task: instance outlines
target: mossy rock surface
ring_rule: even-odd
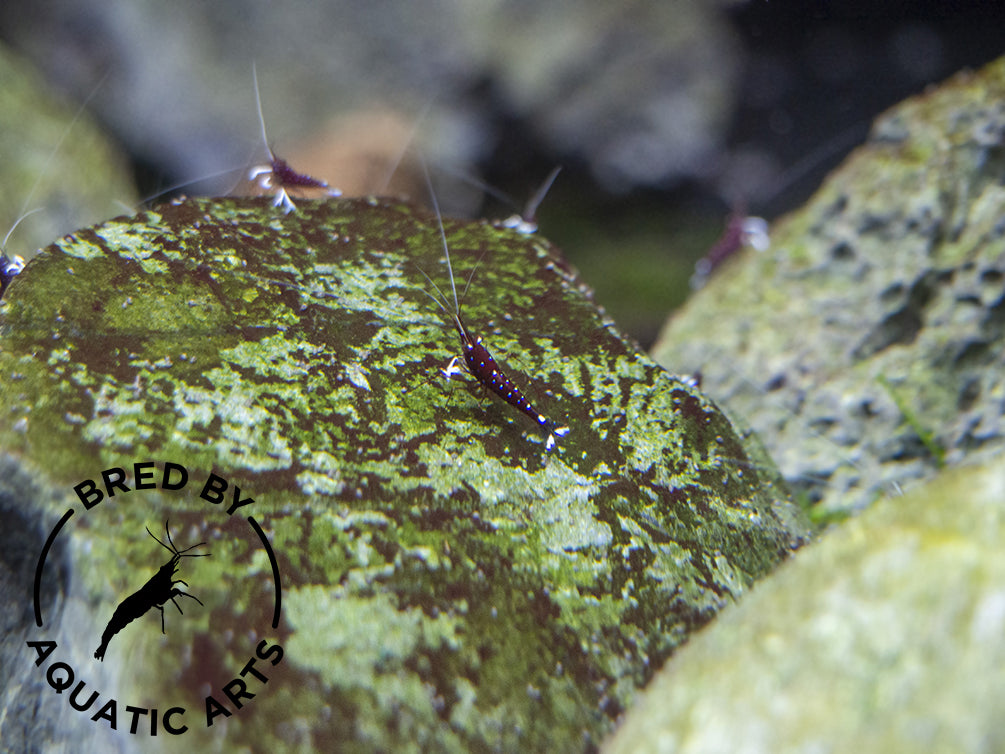
[[[690,633],[768,572],[808,535],[805,521],[774,476],[708,399],[640,354],[592,305],[587,294],[548,242],[482,223],[445,222],[454,267],[466,322],[507,366],[538,410],[571,429],[549,453],[537,424],[496,398],[438,374],[460,347],[449,317],[430,298],[430,279],[449,292],[437,219],[409,205],[362,199],[303,203],[286,217],[264,200],[187,200],[79,231],[43,251],[11,285],[0,309],[0,444],[12,479],[30,477],[42,493],[0,495],[5,505],[48,531],[68,505],[77,509],[60,540],[66,573],[63,602],[50,610],[76,668],[107,677],[116,657],[130,657],[130,667],[107,679],[106,693],[181,699],[193,731],[180,740],[264,750],[581,750],[596,745],[652,673]],[[179,548],[203,544],[212,557],[181,560],[178,576],[205,606],[182,599],[183,617],[167,602],[163,636],[154,610],[112,637],[104,664],[90,658],[113,607],[168,558],[143,530],[162,535],[167,520]],[[108,469],[146,461],[179,463],[194,481],[215,473],[256,501],[230,515],[198,496],[198,488],[122,492],[84,510],[71,487]],[[203,698],[244,664],[261,638],[283,645],[285,659],[246,710],[199,730]],[[282,579],[282,620],[274,632],[267,625],[274,603],[270,563],[241,519],[249,513],[262,525],[276,554]],[[63,706],[66,725],[98,726]],[[24,674],[35,669],[21,653]]]
[[[894,107],[877,121],[868,140],[827,181],[807,205],[773,226],[771,248],[761,253],[750,250],[727,266],[667,324],[653,352],[657,361],[678,372],[701,372],[705,391],[752,426],[788,480],[818,506],[819,515],[843,515],[936,474],[944,466],[1005,446],[1005,193],[1005,57],[974,73],[960,74],[941,86]]]

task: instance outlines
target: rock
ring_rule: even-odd
[[[993,452],[1005,443],[1002,395],[1005,390],[1005,234],[1005,58],[976,73],[966,73],[889,111],[876,122],[868,142],[833,174],[805,207],[775,225],[769,250],[749,254],[727,266],[668,323],[653,351],[658,362],[678,372],[700,371],[704,390],[752,425],[789,482],[817,504],[816,516],[838,516],[861,509],[880,496],[898,491],[976,453]]]
[[[65,697],[58,695],[47,685],[45,674],[33,667],[34,653],[25,644],[35,623],[31,595],[38,559],[55,518],[44,513],[44,509],[58,504],[61,491],[47,486],[6,453],[0,453],[0,603],[3,618],[0,622],[0,661],[5,681],[0,690],[3,749],[12,752],[36,752],[123,751],[129,742],[108,729],[96,726],[77,713],[70,715]],[[49,553],[48,564],[40,583],[40,611],[60,625],[56,636],[60,643],[69,644],[77,628],[80,612],[69,596],[70,578],[70,555],[63,540],[57,540]],[[105,680],[109,677],[93,670],[90,675],[92,680]]]
[[[805,540],[808,526],[753,446],[748,449],[713,403],[639,353],[598,311],[554,248],[542,239],[481,223],[445,222],[465,322],[489,344],[540,411],[571,428],[550,453],[536,423],[495,397],[477,400],[477,390],[445,385],[438,372],[459,351],[436,217],[411,206],[372,200],[303,201],[287,216],[262,199],[182,201],[79,231],[49,247],[13,281],[0,307],[0,444],[9,465],[50,493],[11,496],[18,515],[43,532],[70,509],[56,540],[65,556],[66,582],[50,618],[4,637],[23,649],[12,673],[52,696],[23,641],[43,631],[61,631],[53,660],[66,661],[103,696],[143,707],[146,727],[156,706],[164,726],[186,723],[188,744],[274,751],[301,749],[511,751],[592,748],[674,648]],[[151,537],[176,550],[177,612],[164,586],[162,617],[146,586],[173,560]],[[56,739],[66,716],[107,733],[107,719],[93,720],[62,705]],[[189,485],[167,485],[169,463],[185,469]],[[92,659],[101,632],[111,632],[103,662]],[[227,487],[226,500],[208,493],[213,473]],[[140,490],[147,471],[164,484]],[[282,646],[282,661],[262,656]]]
[[[23,213],[31,212],[11,234],[4,249],[9,256],[31,257],[35,250],[67,232],[104,219],[136,203],[136,194],[125,160],[86,112],[63,101],[53,93],[39,74],[5,47],[0,47],[0,156],[0,242]]]
[[[827,535],[762,583],[739,604],[726,609],[663,668],[603,750],[608,754],[735,752],[742,754],[848,750],[865,754],[896,751],[985,752],[1002,750],[1005,744],[1001,723],[1005,710],[1005,514],[1005,465],[999,454],[982,466],[961,466],[901,498],[884,500]]]

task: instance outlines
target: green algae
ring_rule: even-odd
[[[457,280],[474,275],[462,305],[466,322],[520,382],[537,409],[572,429],[550,453],[536,423],[470,384],[446,383],[437,373],[460,350],[449,317],[430,300],[426,275],[447,290],[437,219],[412,206],[375,200],[303,201],[295,214],[280,216],[263,200],[182,201],[81,231],[44,250],[13,283],[0,309],[0,380],[4,393],[0,447],[58,487],[95,477],[100,469],[159,459],[183,464],[195,478],[219,473],[256,500],[247,508],[268,532],[283,575],[285,609],[278,634],[287,655],[251,713],[224,722],[227,744],[272,751],[307,746],[353,750],[575,749],[594,746],[653,671],[688,635],[782,560],[807,535],[807,525],[774,476],[708,399],[643,356],[602,317],[548,242],[482,223],[444,222]],[[111,645],[147,659],[123,687],[171,689],[198,710],[209,673],[243,665],[248,620],[268,613],[271,570],[250,536],[192,492],[171,500],[162,492],[142,506],[108,498],[73,537],[102,555],[97,569],[80,568],[80,587],[99,630],[117,596],[136,589],[166,554],[142,532],[170,520],[178,544],[205,541],[214,556],[180,566],[206,610],[188,608],[164,636],[129,627]],[[116,563],[125,536],[129,558]]]

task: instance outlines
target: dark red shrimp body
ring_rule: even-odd
[[[277,185],[287,187],[316,188],[328,188],[328,184],[324,181],[305,174],[298,173],[284,160],[272,155],[271,164],[271,173]]]
[[[503,372],[489,351],[482,343],[481,337],[473,338],[468,331],[459,315],[455,313],[454,318],[461,342],[464,361],[469,372],[484,386],[496,394],[507,403],[530,417],[543,429],[549,433],[545,448],[550,450],[555,444],[554,435],[565,436],[570,428],[557,425],[533,407],[513,381]],[[455,358],[443,373],[450,378],[456,363]]]
[[[547,431],[546,450],[551,450],[555,445],[555,437],[565,436],[569,431],[569,427],[559,425],[534,408],[516,385],[500,368],[480,337],[472,337],[460,316],[460,309],[447,240],[435,194],[431,192],[432,202],[436,215],[448,269],[455,306],[451,312],[446,304],[446,297],[424,271],[422,273],[438,293],[440,298],[428,294],[442,310],[453,318],[462,344],[462,357],[468,372],[482,385],[494,393],[507,403],[531,418],[543,429]],[[449,379],[459,372],[458,361],[460,357],[454,357],[442,372]]]
[[[694,274],[691,279],[691,288],[696,289],[701,288],[714,271],[728,259],[741,250],[747,244],[760,251],[768,247],[767,222],[761,218],[747,216],[744,208],[741,204],[731,212],[724,232],[703,257],[696,262]]]

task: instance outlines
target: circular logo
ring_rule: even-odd
[[[215,472],[195,479],[181,463],[135,462],[130,468],[110,467],[72,486],[83,513],[75,519],[77,505],[69,507],[51,530],[38,557],[33,586],[34,615],[39,635],[26,641],[32,661],[49,686],[76,712],[86,714],[94,723],[134,735],[183,735],[195,726],[213,727],[214,722],[248,708],[262,691],[285,652],[274,638],[281,618],[281,581],[278,563],[267,535],[253,515],[254,497]],[[101,675],[101,665],[118,663],[120,675],[143,679],[142,669],[132,666],[138,653],[128,650],[161,634],[167,646],[157,654],[158,661],[171,661],[171,654],[186,653],[191,667],[192,647],[179,646],[177,637],[198,635],[198,630],[213,631],[209,620],[216,610],[233,609],[233,595],[239,591],[260,606],[269,605],[271,609],[255,609],[245,616],[248,630],[240,633],[248,647],[234,647],[249,658],[242,666],[228,668],[223,661],[211,662],[200,656],[200,665],[223,669],[218,679],[200,679],[200,686],[212,686],[204,696],[204,709],[194,710],[178,699],[162,699],[156,705],[123,703],[88,682],[88,676]],[[116,564],[116,577],[105,578],[97,611],[105,621],[100,631],[93,631],[93,666],[84,666],[59,644],[66,628],[47,623],[42,606],[47,603],[42,587],[47,558],[57,538],[68,535],[72,520],[80,527],[79,535],[91,537],[90,553],[96,574],[90,583],[100,582],[108,564]],[[87,519],[115,506],[124,506],[113,527],[104,519],[91,526]],[[246,564],[257,558],[269,563],[271,575],[240,576],[249,572]],[[160,683],[157,690],[142,689],[144,700],[165,693]],[[146,491],[157,493],[155,504],[143,499]],[[193,501],[207,506],[204,510],[191,506]],[[235,580],[252,581],[235,588]],[[186,620],[203,628],[185,627]]]

